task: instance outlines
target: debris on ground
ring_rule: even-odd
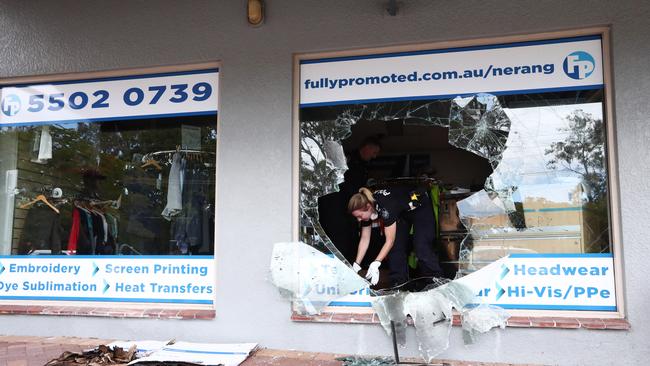
[[[134,345],[125,351],[122,347],[109,347],[105,345],[100,345],[97,348],[79,353],[65,351],[57,358],[49,362],[44,366],[94,366],[117,365],[125,365],[134,360],[137,347]]]
[[[366,357],[349,356],[345,357],[341,357],[336,359],[337,361],[341,361],[343,362],[342,366],[391,366],[395,365],[394,359],[389,357]]]

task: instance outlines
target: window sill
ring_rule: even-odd
[[[215,319],[215,310],[195,309],[144,308],[119,308],[83,306],[32,305],[0,305],[0,315],[42,315],[65,316],[82,316],[97,317],[120,318],[139,318],[162,319],[180,319],[184,320],[193,319]]]
[[[546,328],[575,329],[582,328],[589,329],[628,330],[632,327],[626,319],[563,317],[536,317],[514,316],[509,318],[506,325],[509,327],[526,328]],[[319,315],[311,316],[306,316],[292,313],[291,321],[304,322],[335,323],[376,324],[380,322],[376,314],[372,313],[363,314],[347,313],[323,313]],[[454,314],[453,326],[461,326],[460,317]],[[412,324],[409,317],[409,324]]]

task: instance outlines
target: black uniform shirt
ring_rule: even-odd
[[[377,190],[372,194],[376,201],[375,208],[379,217],[383,222],[384,226],[389,226],[396,222],[401,214],[415,209],[422,204],[422,200],[427,199],[427,197],[417,190],[412,187],[404,186],[400,186]],[[367,222],[362,226],[367,226],[371,222]]]

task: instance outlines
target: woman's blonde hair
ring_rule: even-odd
[[[359,193],[354,194],[350,199],[348,205],[348,212],[351,213],[354,211],[361,209],[365,209],[368,204],[374,205],[375,201],[371,191],[367,188],[363,187],[359,189]]]

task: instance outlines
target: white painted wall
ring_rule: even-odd
[[[391,354],[390,340],[378,326],[291,323],[289,307],[267,280],[272,243],[291,239],[291,157],[292,54],[297,53],[518,34],[599,25],[612,26],[616,114],[621,190],[627,309],[632,331],[615,331],[506,329],[484,337],[478,345],[463,347],[459,328],[453,330],[450,349],[440,357],[471,360],[563,364],[645,364],[649,342],[650,268],[646,263],[650,197],[650,130],[647,126],[650,46],[650,1],[472,0],[403,0],[398,17],[388,17],[382,0],[267,0],[267,22],[260,28],[249,28],[245,19],[245,1],[25,1],[0,1],[0,77],[101,70],[222,60],[218,188],[218,283],[217,318],[213,321],[149,320],[38,316],[0,316],[0,333],[24,335],[61,335],[164,339],[173,337],[189,341],[258,342],[267,347],[348,353]],[[407,354],[417,353],[411,328]]]

